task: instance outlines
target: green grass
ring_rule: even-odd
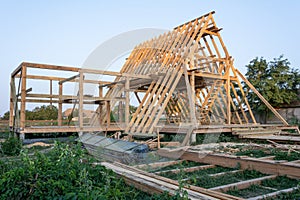
[[[214,174],[224,172],[232,171],[234,169],[230,168],[226,168],[218,166],[215,167],[207,169],[199,170],[192,172],[182,172],[182,174],[177,174],[169,172],[163,173],[159,175],[175,180],[178,180],[179,178],[193,180],[197,180],[195,179],[202,177],[200,176],[205,176],[209,174]]]
[[[237,152],[236,155],[239,156],[246,156],[253,157],[257,158],[266,156],[271,155],[266,152],[260,149],[245,149],[247,150]]]
[[[244,198],[248,198],[262,195],[273,192],[275,191],[273,190],[261,187],[260,185],[251,185],[251,186],[245,189],[239,190],[240,189],[235,189],[227,191],[226,193],[231,195]]]
[[[242,150],[238,152],[234,155],[241,156],[246,156],[253,157],[257,158],[267,156],[271,156],[271,155],[275,156],[274,160],[285,160],[290,161],[299,160],[300,158],[300,153],[294,152],[293,151],[289,152],[287,151],[270,148],[260,149],[244,149],[243,151],[243,147],[238,147]]]
[[[275,197],[266,198],[266,200],[299,200],[300,198],[300,189],[298,189],[293,192],[289,193],[285,193],[278,195]]]
[[[285,176],[279,176],[274,179],[270,179],[262,181],[260,185],[252,185],[249,187],[245,189],[240,190],[236,189],[230,190],[226,192],[228,194],[244,198],[248,198],[266,194],[274,192],[278,190],[288,189],[289,188],[296,187],[298,183],[298,180],[288,178]],[[278,198],[281,199],[293,199],[296,197],[300,197],[300,196],[296,196],[295,197],[296,193],[295,194],[291,193],[292,194],[284,194],[280,195],[274,199]],[[268,189],[269,188],[273,188],[277,190]],[[298,194],[299,195],[299,189],[298,191],[297,190]],[[269,199],[273,199],[275,198],[273,197]],[[292,198],[287,198],[287,197],[291,197]],[[264,188],[267,187],[269,187],[268,188]]]
[[[211,188],[219,186],[233,183],[251,179],[258,178],[264,176],[264,174],[254,170],[244,170],[246,171],[236,173],[234,174],[227,174],[220,176],[215,177],[211,177],[207,175],[194,179],[188,181],[188,183],[197,186],[207,188]]]
[[[157,168],[153,168],[147,171],[151,172],[155,172],[169,170],[177,169],[181,169],[191,167],[200,166],[205,164],[197,162],[189,161],[183,161],[182,163],[178,163],[178,164],[171,165],[164,167]]]
[[[9,131],[5,131],[7,132],[0,132],[0,137],[1,139],[5,139],[9,137]]]
[[[223,133],[210,133],[208,134],[197,134],[196,137],[196,143],[193,145],[204,144],[220,142],[237,142],[241,140],[237,137],[232,135],[233,134]]]
[[[261,185],[268,187],[274,188],[278,190],[280,190],[290,188],[297,186],[298,182],[299,182],[298,180],[289,178],[285,176],[279,176],[274,179],[270,179],[262,181]]]

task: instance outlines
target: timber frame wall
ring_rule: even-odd
[[[31,63],[24,62],[11,74],[10,93],[10,115],[9,126],[14,133],[20,133],[24,138],[24,134],[29,133],[40,133],[63,132],[85,132],[108,131],[117,131],[122,130],[122,121],[118,126],[110,125],[110,115],[106,115],[105,124],[101,123],[105,120],[99,119],[99,123],[93,126],[84,127],[84,105],[89,104],[99,105],[99,107],[104,107],[104,105],[110,114],[110,101],[113,100],[103,96],[103,87],[112,83],[107,81],[87,80],[84,78],[86,74],[102,74],[100,75],[131,77],[131,75],[114,72],[90,69],[52,65]],[[43,104],[58,104],[58,117],[57,122],[58,126],[44,127],[26,127],[26,106],[28,103]],[[78,126],[73,126],[63,125],[62,113],[63,105],[65,104],[72,104],[78,106]],[[31,80],[36,80],[49,81],[50,87],[49,93],[33,93],[33,88],[27,88],[27,83]],[[28,68],[38,68],[45,71],[45,75],[49,70],[60,71],[64,71],[70,73],[70,76],[64,77],[37,75],[28,74]],[[77,96],[73,95],[66,95],[62,85],[67,82],[73,82],[74,84],[78,83],[79,87]],[[96,97],[84,94],[84,84],[86,83],[93,84],[99,87],[99,95]],[[125,102],[125,107],[129,106],[129,101],[126,102],[126,98],[115,98],[114,100],[121,102]],[[54,94],[52,89],[54,84],[58,84],[58,94]],[[133,75],[133,77],[138,77],[138,75]]]
[[[177,132],[183,130],[189,137],[191,133],[201,132],[201,127],[208,128],[215,125],[216,131],[220,132],[220,127],[224,128],[258,126],[245,94],[240,81],[244,81],[249,87],[282,122],[285,126],[289,125],[280,115],[233,65],[233,59],[228,52],[220,34],[221,29],[217,27],[213,17],[214,11],[207,14],[181,25],[166,33],[136,46],[119,72],[103,71],[99,70],[30,63],[22,63],[11,75],[10,116],[10,126],[14,132],[24,133],[41,132],[60,132],[77,131],[81,132],[110,130],[115,131],[122,130],[126,133],[133,134],[148,134],[160,132]],[[27,103],[58,103],[58,129],[42,129],[36,130],[25,127],[25,112]],[[77,103],[79,108],[79,127],[62,129],[62,104]],[[37,79],[50,81],[50,94],[31,94],[32,89],[25,86],[28,79]],[[67,77],[59,77],[37,76],[27,74],[27,68],[36,68],[69,72],[73,75]],[[110,111],[118,104],[124,106],[124,118],[120,126],[113,126],[110,121]],[[89,123],[89,127],[84,127],[83,120],[83,108],[84,104],[92,104],[99,105]],[[79,83],[78,96],[63,95],[63,83],[68,82],[75,82]],[[99,86],[99,94],[96,98],[84,95],[84,83],[91,83]],[[116,81],[108,82],[97,80],[85,80],[84,74],[97,74],[114,76]],[[130,94],[134,94],[139,104],[136,111],[130,117]],[[59,94],[53,94],[51,89],[54,81],[59,83]],[[167,122],[163,125],[159,123],[161,118],[165,118]],[[18,89],[16,90],[15,78],[19,78]],[[103,87],[109,88],[107,92],[103,94]],[[20,119],[17,111],[20,106]]]

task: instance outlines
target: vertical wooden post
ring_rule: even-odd
[[[110,101],[106,101],[106,110],[107,114],[106,112],[107,123],[107,127],[111,126],[110,125],[110,114],[111,110],[110,105]]]
[[[126,128],[129,124],[130,112],[129,113],[130,100],[129,96],[130,88],[130,84],[129,79],[130,78],[126,77],[125,88],[125,126]]]
[[[50,104],[52,107],[52,96],[53,92],[52,85],[52,80],[50,80]]]
[[[226,94],[227,92],[226,96],[227,94],[227,124],[231,124],[231,111],[230,106],[231,108],[230,103],[230,98],[231,100],[230,93],[230,78],[229,73],[226,81],[226,89],[227,87]]]
[[[15,90],[13,89],[15,86],[15,77],[11,77],[10,88],[10,109],[9,124],[10,128],[12,128],[14,124],[14,105],[15,107],[14,102],[14,97],[16,94],[15,95]]]
[[[21,88],[21,107],[20,124],[20,129],[23,130],[24,130],[26,123],[26,104],[26,83],[27,67],[24,65],[22,65]],[[23,132],[21,135],[20,133],[20,139],[25,139],[25,136]]]
[[[195,90],[195,73],[193,70],[190,77],[191,90],[192,90],[191,94],[193,99],[192,98],[192,102],[195,106],[196,103]],[[191,136],[191,143],[196,143],[196,133],[192,133]],[[196,123],[197,125],[197,121],[196,110],[194,106],[195,111],[192,111],[195,113]]]
[[[159,128],[157,128],[157,148],[160,149],[161,148],[160,139]]]
[[[79,93],[78,91],[79,97],[79,114],[78,118],[79,122],[79,127],[81,131],[83,128],[83,99],[84,93],[83,82],[84,78],[83,73],[81,70],[79,73],[80,74],[79,79]]]
[[[59,83],[59,96],[58,111],[58,126],[62,126],[62,99],[63,87],[62,83]]]
[[[119,101],[118,110],[118,114],[119,118],[118,116],[119,121],[118,119],[119,123],[122,123],[124,121],[123,118],[124,109],[123,106],[123,102],[121,101]]]
[[[102,121],[101,117],[102,115],[102,109],[103,111],[102,106],[102,102],[100,99],[99,104],[99,124],[101,127]],[[102,98],[103,96],[103,88],[100,84],[99,86],[99,98]]]

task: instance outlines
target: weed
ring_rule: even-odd
[[[20,140],[18,138],[14,137],[10,137],[7,139],[2,143],[1,144],[1,148],[2,154],[10,156],[20,155],[19,154],[22,148],[22,144]]]

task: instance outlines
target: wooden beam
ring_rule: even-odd
[[[79,70],[83,73],[94,74],[98,74],[112,76],[121,76],[121,73],[119,72],[109,71],[105,70],[101,70],[91,69],[83,68]]]
[[[262,181],[270,179],[274,179],[278,176],[276,175],[268,175],[270,176],[266,176],[258,178],[248,180],[244,181],[242,181],[230,184],[219,186],[211,188],[209,189],[215,191],[224,192],[224,193],[228,191],[228,190],[235,189],[241,190],[250,187],[252,185],[256,185],[261,183]]]
[[[129,125],[130,117],[130,95],[129,97],[130,93],[130,84],[129,79],[130,78],[126,77],[125,86],[125,126],[127,127]]]
[[[230,195],[211,190],[198,187],[192,185],[188,185],[183,187],[193,191],[198,192],[202,194],[208,195],[211,197],[208,199],[212,199],[229,200],[242,200],[242,198],[237,197]],[[140,170],[130,166],[119,163],[113,163],[116,165],[121,167],[125,169],[133,170],[136,173],[148,176],[149,177],[169,183],[174,185],[179,186],[179,185],[178,181],[167,178],[153,174]],[[164,183],[163,185],[165,186]],[[202,199],[201,197],[200,199]]]
[[[83,110],[84,112],[83,104],[84,106],[83,102],[84,98],[83,99],[84,95],[84,85],[83,81],[84,79],[84,75],[82,71],[80,71],[79,74],[79,89],[78,93],[79,97],[79,111],[78,109],[79,117],[78,115],[79,119],[79,127],[81,131],[83,128],[83,124],[84,114]]]
[[[53,93],[53,82],[54,81],[50,80],[50,86],[49,91],[50,89],[50,95],[54,94]],[[51,107],[52,105],[53,101],[52,103],[52,98],[50,98],[50,103]]]
[[[181,172],[181,171],[188,172],[192,172],[206,169],[213,168],[216,166],[214,165],[204,165],[200,166],[197,166],[180,169],[177,169],[167,170],[155,172],[155,174],[171,173],[177,174]]]
[[[110,105],[110,101],[106,101],[106,118],[107,126],[110,126],[111,121],[110,118],[111,109]]]
[[[77,78],[80,77],[80,74],[79,74],[72,76],[63,80],[61,80],[60,79],[59,84],[64,84],[62,83],[68,82]]]
[[[26,113],[26,81],[27,69],[25,65],[22,65],[22,69],[21,74],[22,72],[21,83],[21,102],[20,119],[20,128],[23,129],[25,128],[26,116],[25,111]]]
[[[63,89],[63,85],[61,84],[59,84],[59,93],[58,108],[58,126],[62,126],[62,99]],[[53,101],[52,98],[51,101]]]
[[[60,66],[56,65],[42,64],[32,63],[24,62],[21,64],[29,68],[36,68],[52,70],[67,71],[78,72],[81,68],[74,67]]]
[[[203,154],[199,152],[188,150],[187,151],[181,150],[172,150],[172,151],[165,149],[161,149],[157,151],[158,155],[171,158],[181,159],[210,164],[234,168],[239,165],[243,169],[251,169],[259,171],[263,173],[278,175],[286,175],[293,178],[300,178],[300,165],[295,164],[291,163],[278,163],[272,160],[261,160],[256,158],[244,157],[235,156],[231,155],[217,154]]]
[[[282,121],[284,125],[288,126],[289,125],[287,121],[278,113],[264,97],[259,93],[256,89],[246,78],[239,70],[235,69],[237,73],[242,79],[258,97],[262,100],[265,104],[273,113],[276,117]]]
[[[132,185],[137,188],[143,191],[151,194],[160,193],[166,192],[173,196],[174,195],[175,195],[178,190],[179,185],[175,185],[165,181],[154,178],[146,174],[141,174],[136,172],[136,170],[133,170],[129,168],[125,168],[122,166],[117,166],[117,165],[105,162],[103,162],[100,164],[112,170],[120,176],[124,178],[126,183]],[[217,199],[208,195],[197,192],[186,188],[182,188],[182,190],[186,191],[188,195],[188,198],[192,200],[205,199]],[[160,187],[163,185],[165,187]]]
[[[18,73],[20,73],[22,69],[22,64],[24,63],[22,63],[11,73],[11,77],[15,77]]]
[[[281,194],[289,193],[293,192],[297,190],[299,190],[299,186],[295,186],[297,187],[293,187],[291,188],[285,189],[270,193],[254,197],[250,198],[247,199],[250,200],[261,200],[271,198],[272,200],[272,197],[275,197]]]
[[[62,81],[66,79],[67,78],[61,77],[46,76],[38,75],[27,75],[27,80],[31,79],[34,80],[47,80],[58,81]],[[108,84],[113,83],[109,81],[105,81],[91,80],[85,79],[84,82],[84,83],[99,84]],[[72,79],[74,80],[70,80],[70,82],[76,82],[76,80]],[[19,75],[14,76],[17,78],[18,78],[21,76]]]
[[[44,126],[42,127],[37,127],[39,128],[31,127],[27,127],[22,131],[19,132],[27,134],[40,133],[48,133],[73,132],[78,132],[78,126],[63,126],[59,127],[51,126]],[[83,132],[92,132],[111,131],[123,131],[124,129],[117,125],[110,125],[112,126],[105,127],[101,126],[93,127],[82,127],[84,128],[79,131]]]
[[[160,168],[172,165],[178,164],[183,162],[183,160],[178,160],[176,161],[169,161],[161,162],[157,162],[146,164],[135,165],[134,167],[141,169],[147,169],[156,168]]]
[[[14,123],[14,110],[16,109],[14,109],[16,105],[15,104],[17,99],[15,91],[15,77],[13,76],[11,76],[10,89],[10,111],[9,122],[9,126],[10,128],[13,127]]]

